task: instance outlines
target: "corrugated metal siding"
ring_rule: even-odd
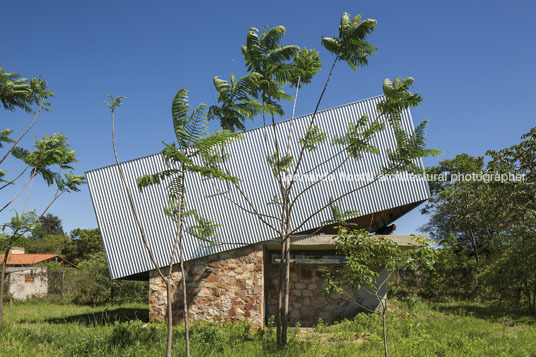
[[[118,169],[115,165],[86,172],[92,200],[104,241],[104,246],[112,279],[124,277],[153,269],[130,211],[126,194],[119,177]],[[229,201],[229,199],[244,207],[249,207],[237,190],[231,185],[212,179],[207,179],[195,174],[186,177],[188,204],[206,218],[214,219],[219,225],[216,239],[219,244],[212,246],[186,234],[184,254],[186,261],[241,246],[275,238],[275,233],[252,214],[248,214]],[[227,166],[231,172],[242,180],[240,186],[253,203],[256,209],[266,215],[278,216],[278,205],[268,204],[278,192],[277,184],[267,164],[264,131],[268,139],[269,153],[273,152],[273,127],[255,129],[244,133],[244,139],[230,145]],[[162,212],[166,203],[166,189],[162,186],[150,187],[141,193],[136,189],[136,177],[161,171],[165,166],[160,153],[120,164],[124,171],[151,248],[160,267],[168,264],[175,232],[175,223]],[[340,200],[336,205],[346,210],[355,210],[364,215],[424,200],[430,198],[426,180],[414,181],[378,181]],[[372,120],[376,115],[376,106],[383,97],[376,97],[316,113],[315,123],[328,134],[328,139],[314,155],[305,155],[301,166],[305,172],[340,150],[340,147],[329,145],[330,138],[343,135],[348,122],[354,122],[366,112]],[[299,203],[295,205],[292,223],[295,228],[309,215],[327,203],[331,196],[335,198],[352,189],[363,186],[366,182],[342,181],[338,179],[321,183],[300,197]],[[349,160],[337,172],[360,174],[378,174],[382,166],[388,164],[386,150],[395,148],[394,134],[387,129],[375,138],[375,144],[382,150],[380,155],[366,154],[359,161]],[[330,211],[326,209],[305,224],[300,231],[317,228],[330,218]],[[295,138],[304,137],[311,115],[296,118],[293,130]],[[284,143],[291,121],[276,123],[276,130],[279,140]],[[407,131],[413,130],[412,114],[408,111],[403,114],[403,125]],[[339,161],[335,160],[323,166],[316,173],[329,172]],[[290,150],[297,159],[300,147],[294,142]],[[308,182],[297,182],[293,192],[299,192]],[[267,218],[275,227],[275,220]]]

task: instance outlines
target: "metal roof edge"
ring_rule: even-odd
[[[382,97],[385,95],[377,95],[371,97],[355,101],[340,105],[317,111],[315,115],[325,112],[348,106],[359,103]],[[278,125],[292,120],[292,118],[276,122],[275,124],[269,124],[265,126],[261,126],[243,131],[241,134],[244,134],[256,131],[264,128],[268,128],[274,125]],[[133,162],[155,156],[160,154],[160,152],[146,155],[125,161],[121,161],[120,164],[124,164]],[[118,164],[114,163],[96,169],[88,170],[84,172],[87,178],[87,174],[112,167]],[[310,112],[310,113],[299,116],[293,119],[295,120],[299,119],[315,114],[314,112]]]

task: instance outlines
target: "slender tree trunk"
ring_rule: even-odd
[[[289,297],[290,289],[289,291],[290,273],[290,236],[287,235],[285,245],[285,256],[284,279],[283,302],[282,319],[281,338],[282,346],[286,345],[288,341],[287,338],[287,334],[289,318]]]
[[[35,180],[35,175],[33,175],[31,180],[30,181],[30,182],[26,197],[23,207],[21,215],[22,214],[24,214],[29,198],[30,194],[33,184],[34,178]]]
[[[288,192],[285,193],[286,198],[284,199],[285,205],[285,256],[284,293],[283,317],[282,330],[282,345],[285,346],[288,342],[287,338],[287,334],[289,318],[289,311],[290,289],[290,276],[291,252],[290,246],[291,242],[290,231],[290,223],[289,219],[290,215],[290,204]]]
[[[167,303],[167,342],[166,357],[172,357],[172,340],[173,342],[172,335],[173,331],[172,318],[172,290],[171,286],[172,282],[170,278],[172,273],[170,272],[166,281]]]
[[[477,246],[476,241],[474,237],[474,235],[472,231],[468,232],[468,234],[470,239],[472,247],[475,253],[475,259],[478,266],[479,264],[479,255]]]
[[[154,255],[148,244],[148,240],[142,227],[140,218],[134,204],[134,200],[131,192],[128,186],[124,172],[118,158],[115,136],[115,120],[114,111],[120,103],[112,98],[112,105],[109,104],[111,112],[112,145],[115,160],[123,187],[125,189],[128,199],[129,205],[139,232],[140,232],[142,242],[147,252],[152,263],[161,279],[168,285],[171,278],[171,266],[168,272],[169,274],[167,278],[164,275],[155,259]],[[168,356],[171,356],[171,347],[172,345],[169,338],[172,334],[169,329],[169,320],[168,323]],[[169,312],[170,305],[169,303],[170,295],[168,290],[168,314]],[[166,289],[170,286],[166,285]],[[167,315],[171,317],[171,313]],[[47,209],[51,206],[49,205]]]
[[[185,171],[184,164],[181,163],[180,173],[180,177],[183,187],[178,206],[178,210],[176,219],[177,225],[177,231],[175,240],[173,245],[173,249],[170,257],[168,281],[173,281],[172,269],[173,271],[173,263],[177,247],[179,250],[179,263],[181,274],[181,278],[183,290],[183,300],[185,335],[185,356],[189,357],[190,354],[189,349],[189,335],[188,312],[186,273],[184,267],[183,244],[182,236],[183,230],[184,195],[186,188]],[[171,297],[170,292],[168,292],[168,314],[169,318],[168,323],[168,330],[173,329],[172,328],[172,304],[173,300]],[[172,334],[168,331],[168,346],[169,356],[171,356],[171,346]]]
[[[386,318],[386,312],[387,306],[386,301],[383,302],[382,317],[383,333],[383,337],[384,347],[385,357],[388,357],[388,350],[387,337]]]
[[[0,333],[2,332],[3,320],[3,306],[4,290],[4,286],[6,270],[6,266],[10,250],[10,245],[6,250],[2,264],[2,270],[0,276]]]
[[[282,193],[283,202],[282,207],[281,237],[280,241],[281,247],[281,257],[279,267],[278,303],[277,334],[277,344],[280,349],[288,343],[287,334],[288,326],[289,304],[290,282],[290,229],[289,222],[290,202],[288,198],[288,185],[286,185]]]
[[[278,299],[276,321],[276,333],[277,345],[279,348],[283,347],[282,338],[282,332],[283,316],[282,312],[283,308],[283,302],[284,270],[284,261],[286,256],[284,240],[284,236],[280,236],[280,256],[279,269],[278,294]]]
[[[183,250],[182,242],[182,238],[180,238],[180,266],[182,278],[183,296],[184,321],[185,333],[185,349],[186,357],[190,357],[189,346],[189,333],[188,312],[187,293],[186,276],[184,266],[183,258],[182,254]]]

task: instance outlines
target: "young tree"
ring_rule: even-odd
[[[70,165],[76,161],[76,151],[70,150],[66,137],[62,134],[43,135],[42,139],[35,138],[35,150],[31,152],[17,145],[20,141],[30,130],[38,118],[41,110],[50,110],[47,100],[55,94],[47,90],[47,82],[40,79],[33,78],[28,80],[14,73],[6,73],[4,69],[0,67],[0,100],[5,110],[13,111],[19,108],[30,113],[34,105],[39,105],[31,122],[22,134],[15,140],[10,139],[11,129],[2,129],[0,136],[0,148],[2,143],[10,144],[9,147],[0,159],[0,165],[10,156],[22,162],[24,167],[20,173],[10,180],[1,179],[7,172],[0,167],[0,190],[11,187],[30,169],[29,176],[12,199],[6,202],[1,202],[0,212],[9,207],[26,190],[26,195],[21,213],[14,216],[3,228],[9,231],[2,234],[2,245],[5,249],[0,278],[0,329],[2,324],[3,298],[6,265],[11,247],[16,241],[24,239],[24,237],[34,226],[32,219],[41,219],[56,200],[60,198],[65,192],[79,191],[79,186],[85,182],[84,177],[75,175]],[[48,186],[55,186],[55,191],[51,200],[38,217],[34,210],[26,211],[33,183],[37,176],[41,176]],[[62,175],[62,170],[70,170]]]
[[[280,347],[286,345],[288,324],[290,260],[290,236],[300,232],[309,221],[327,211],[343,198],[374,183],[386,174],[398,172],[420,173],[421,169],[415,164],[416,160],[440,153],[425,148],[424,131],[427,122],[422,123],[410,134],[402,128],[402,112],[421,103],[421,97],[408,91],[413,83],[413,78],[384,80],[383,89],[385,97],[378,107],[377,118],[362,117],[355,123],[349,123],[345,134],[339,137],[331,137],[316,124],[316,116],[323,97],[337,63],[344,62],[353,70],[367,65],[369,56],[377,50],[365,39],[376,27],[376,21],[371,19],[363,20],[360,15],[353,18],[345,12],[341,18],[338,36],[322,38],[322,45],[335,57],[305,133],[299,136],[294,129],[294,110],[299,89],[303,83],[309,83],[320,68],[318,54],[315,50],[300,49],[296,46],[281,46],[280,42],[286,30],[282,25],[269,29],[265,27],[259,38],[257,29],[251,28],[248,32],[245,45],[241,47],[249,74],[237,81],[246,83],[238,97],[223,95],[231,85],[223,85],[218,76],[215,81],[219,96],[220,107],[211,107],[212,118],[218,118],[224,128],[242,127],[235,124],[258,115],[262,116],[265,151],[259,159],[269,165],[278,194],[271,203],[279,206],[279,212],[275,218],[268,212],[267,205],[255,205],[240,187],[240,182],[233,185],[244,201],[243,210],[253,215],[272,230],[279,240],[281,252],[279,285],[278,289],[277,342]],[[359,187],[349,187],[347,191],[334,197],[301,221],[295,222],[294,208],[305,203],[306,194],[331,175],[335,174],[349,160],[359,160],[365,153],[380,154],[379,150],[373,143],[378,134],[386,130],[393,131],[398,146],[388,153],[388,162],[374,179]],[[281,100],[293,98],[284,93],[285,86],[296,86],[293,111],[287,135],[279,138],[275,125],[275,116],[283,114]],[[328,140],[340,149],[335,155],[314,160],[318,147]],[[326,175],[304,186],[299,185],[292,179],[322,169],[327,170]],[[248,104],[248,111],[231,111],[232,115],[226,116],[229,108],[234,108],[238,105]],[[303,162],[321,162],[313,167],[306,167]],[[229,176],[233,176],[224,161],[223,166]],[[271,118],[271,127],[267,125],[266,114]],[[294,147],[298,147],[297,155],[292,153]]]
[[[356,230],[350,231],[345,228],[340,228],[336,240],[336,246],[338,254],[345,256],[346,260],[343,266],[333,271],[324,270],[328,283],[324,291],[327,294],[337,293],[350,302],[361,308],[370,312],[376,312],[360,302],[353,294],[361,289],[365,290],[376,298],[378,302],[378,310],[382,316],[383,338],[385,356],[388,357],[387,328],[386,320],[387,308],[387,284],[393,274],[407,270],[417,270],[431,267],[435,253],[434,249],[430,247],[427,240],[417,236],[414,237],[414,246],[406,250],[402,249],[397,243],[385,236],[374,236],[363,230]]]
[[[4,153],[0,159],[0,165],[4,162],[10,153],[16,148],[18,143],[29,131],[38,119],[41,110],[50,111],[50,103],[47,102],[48,98],[53,97],[55,94],[47,89],[47,82],[38,78],[33,78],[29,80],[26,78],[20,78],[20,74],[5,71],[4,67],[0,67],[0,100],[5,110],[14,111],[17,109],[21,109],[27,112],[32,112],[33,105],[38,105],[38,109],[34,114],[34,118],[30,123],[25,130],[15,141],[8,136],[13,132],[9,129],[2,129],[0,136],[0,149],[2,146],[2,142],[11,144],[8,150]],[[0,169],[0,179],[5,175],[5,171]],[[19,178],[21,174],[11,181],[6,182],[11,184]]]
[[[128,195],[130,207],[141,235],[145,247],[158,274],[166,286],[167,298],[167,356],[171,356],[172,350],[172,317],[173,287],[176,278],[173,274],[173,266],[178,259],[181,274],[180,278],[182,285],[185,333],[186,356],[189,356],[189,335],[186,273],[184,267],[184,258],[183,241],[185,232],[198,239],[209,242],[210,237],[214,234],[214,223],[201,216],[194,210],[188,208],[187,197],[189,177],[194,174],[236,183],[239,181],[218,168],[224,157],[220,152],[227,144],[239,138],[238,134],[225,130],[208,133],[206,105],[202,104],[196,108],[189,115],[188,90],[180,89],[172,101],[172,115],[174,131],[178,143],[165,144],[162,155],[167,167],[164,171],[138,178],[137,183],[140,190],[152,185],[166,185],[168,192],[168,205],[163,212],[176,222],[176,234],[171,251],[167,259],[168,263],[167,270],[163,271],[156,262],[143,229],[121,166],[117,157],[115,146],[115,135],[113,135],[114,154],[122,182]],[[121,103],[121,98],[112,98],[112,102],[108,103],[112,114],[112,124],[114,121],[114,111]]]

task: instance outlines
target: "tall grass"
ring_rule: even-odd
[[[0,356],[143,356],[162,355],[165,350],[166,330],[163,324],[147,324],[146,306],[137,304],[115,306],[89,307],[64,304],[60,305],[44,301],[31,301],[6,307],[5,329],[0,338]],[[472,303],[428,304],[416,299],[410,299],[406,302],[392,302],[388,316],[388,338],[392,356],[534,356],[536,352],[536,318],[494,311],[489,307]],[[283,350],[276,350],[274,328],[252,329],[248,322],[230,324],[210,323],[196,323],[191,332],[191,342],[192,356],[366,356],[382,356],[381,323],[379,316],[372,314],[360,314],[351,320],[345,320],[333,325],[320,324],[313,329],[292,329],[288,347]],[[178,326],[174,331],[175,337],[174,356],[182,356],[184,349],[183,338],[184,330]]]

